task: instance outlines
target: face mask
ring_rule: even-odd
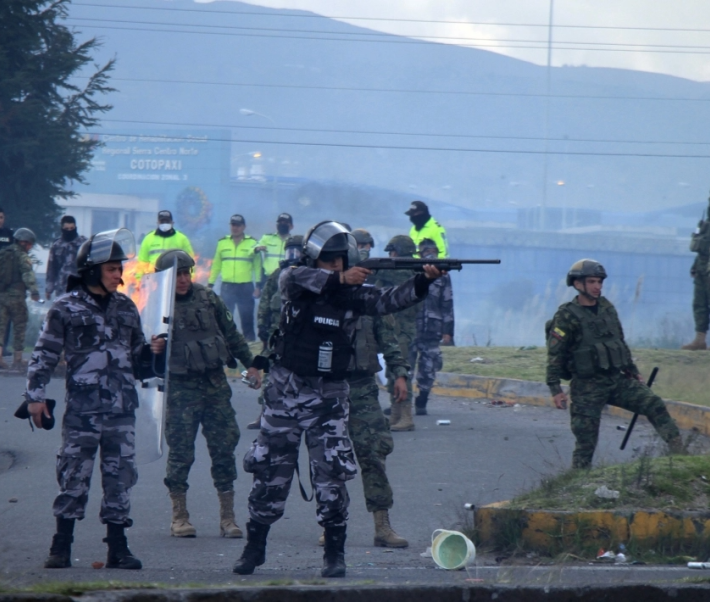
[[[360,256],[360,260],[363,261],[369,259],[370,255],[370,250],[363,248],[358,250]]]
[[[277,230],[278,234],[283,235],[285,235],[289,233],[290,229],[290,224],[284,223],[278,223],[277,226]]]
[[[166,233],[170,231],[172,228],[172,224],[167,223],[162,223],[158,225],[158,229],[162,232]]]
[[[78,234],[77,230],[75,229],[72,230],[68,229],[62,229],[62,239],[65,241],[72,241],[77,238]]]
[[[426,223],[429,219],[430,216],[426,213],[417,215],[413,215],[409,218],[411,222],[417,229],[421,229]]]

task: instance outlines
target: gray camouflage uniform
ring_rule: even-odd
[[[76,262],[76,258],[79,248],[88,239],[80,235],[71,241],[65,241],[62,237],[55,239],[50,248],[47,265],[45,292],[50,295],[56,292],[57,296],[66,292],[68,277],[71,275],[77,276]]]
[[[128,297],[120,293],[111,294],[105,311],[88,292],[80,287],[58,298],[50,309],[29,363],[26,396],[29,402],[44,402],[46,387],[63,350],[66,358],[66,407],[62,428],[62,443],[57,456],[57,478],[60,490],[53,507],[55,516],[68,519],[84,519],[85,511],[96,452],[101,447],[101,469],[103,493],[100,516],[102,522],[131,526],[129,492],[137,480],[135,461],[135,410],[138,405],[135,378],[141,359],[150,350],[146,345],[137,308]]]
[[[357,474],[351,441],[348,437],[349,386],[346,380],[332,380],[321,377],[303,377],[280,365],[278,358],[270,372],[270,382],[265,393],[265,403],[260,432],[244,459],[244,471],[253,473],[253,484],[249,497],[249,510],[252,520],[264,524],[272,524],[283,515],[297,460],[301,435],[304,431],[309,452],[311,480],[315,491],[318,521],[322,528],[344,526],[347,522],[349,499],[345,483]],[[307,294],[328,295],[330,304],[347,310],[341,326],[352,341],[360,315],[384,315],[412,306],[425,297],[429,282],[424,277],[410,280],[396,288],[380,289],[366,285],[357,287],[339,284],[340,273],[300,266],[283,270],[279,283],[282,297],[286,303]]]
[[[443,367],[443,361],[440,346],[440,341],[443,335],[454,336],[454,317],[452,283],[448,274],[436,280],[430,287],[427,299],[419,306],[416,321],[416,339],[409,347],[409,359],[413,372],[416,365],[416,381],[420,391],[430,391],[433,387],[437,372]]]

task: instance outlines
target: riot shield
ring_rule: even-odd
[[[168,372],[166,361],[165,373],[160,376],[144,380],[138,385],[139,407],[136,413],[136,459],[139,464],[145,464],[158,460],[163,454],[164,419],[168,384]],[[150,341],[153,335],[167,335],[166,358],[170,358],[170,332],[175,298],[176,266],[160,272],[147,274],[141,277],[138,304],[140,312],[143,330],[146,340]]]

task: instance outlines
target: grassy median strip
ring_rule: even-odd
[[[653,389],[663,398],[706,406],[710,406],[710,372],[707,368],[710,358],[710,352],[657,349],[632,349],[633,356],[643,375],[648,376],[653,366],[659,366],[660,370]],[[545,383],[546,351],[544,347],[513,348],[509,347],[443,347],[444,366],[442,371],[447,372],[501,378],[511,378]]]
[[[556,476],[544,479],[538,488],[513,499],[510,504],[511,508],[572,511],[608,509],[619,510],[632,510],[645,509],[679,511],[707,511],[710,507],[710,457],[704,456],[671,456],[657,457],[643,456],[634,462],[585,470],[571,470]],[[618,494],[617,498],[602,498],[596,492],[601,487]]]

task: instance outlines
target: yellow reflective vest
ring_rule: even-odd
[[[139,280],[146,272],[152,271],[159,256],[165,251],[175,249],[179,249],[184,251],[194,258],[194,252],[190,242],[186,235],[176,230],[173,235],[167,236],[162,236],[153,231],[147,234],[141,244],[138,256],[138,264],[136,276]]]
[[[285,259],[285,246],[288,236],[284,240],[276,233],[264,234],[258,242],[258,246],[266,246],[266,251],[264,253],[263,264],[263,268],[266,278],[277,269],[281,260]]]
[[[417,230],[413,225],[410,231],[409,235],[412,239],[417,247],[422,240],[426,239],[430,239],[434,241],[439,249],[439,258],[444,258],[449,256],[449,251],[447,238],[445,229],[432,216],[426,223],[421,230]]]
[[[222,283],[243,283],[254,282],[259,283],[261,276],[262,264],[260,254],[253,252],[258,242],[252,237],[247,235],[236,245],[231,236],[227,235],[218,242],[209,277],[209,284],[214,284],[218,276],[222,277]]]

